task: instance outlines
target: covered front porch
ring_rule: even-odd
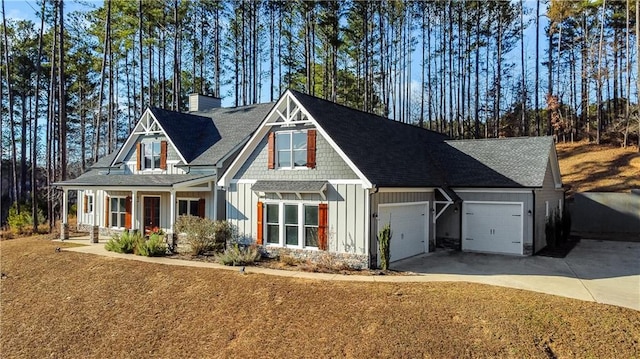
[[[127,175],[96,176],[85,181],[90,183],[74,184],[69,181],[57,184],[63,190],[63,211],[61,239],[69,238],[68,213],[70,191],[77,191],[77,225],[79,230],[88,232],[92,242],[97,243],[99,236],[108,236],[128,230],[147,233],[161,231],[172,237],[174,230],[175,222],[179,215],[190,215],[217,219],[224,214],[216,204],[219,195],[215,182],[215,175]],[[104,183],[116,180],[127,183]]]

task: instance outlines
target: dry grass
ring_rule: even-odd
[[[635,146],[624,148],[608,145],[597,145],[586,142],[571,143],[556,145],[563,183],[570,186],[568,193],[571,197],[575,192],[603,191],[601,192],[625,192],[632,188],[640,188],[640,154]]]
[[[167,358],[200,357],[248,358],[253,357],[412,357],[542,357],[553,354],[559,357],[637,357],[640,353],[640,313],[633,310],[511,289],[464,283],[387,284],[315,281],[213,270],[158,265],[54,250],[60,243],[28,238],[0,242],[0,269],[6,276],[1,279],[0,355],[4,358],[54,358],[157,357]]]

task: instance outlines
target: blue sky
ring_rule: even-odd
[[[36,0],[5,0],[5,10],[8,18],[17,19],[27,19],[38,23],[39,19],[36,13],[39,9],[38,4]],[[535,65],[535,27],[533,20],[535,17],[535,6],[536,2],[532,0],[527,0],[524,5],[530,9],[530,13],[525,17],[532,21],[525,33],[525,41],[526,67],[529,79],[533,78],[533,73]],[[86,11],[104,5],[104,0],[64,0],[65,13],[69,13],[77,10]],[[420,51],[415,51],[412,63],[412,80],[415,88],[420,88],[420,76],[421,72],[420,63]],[[518,43],[512,52],[505,56],[516,64],[513,72],[515,77],[519,77],[520,71],[520,43],[518,39]],[[546,47],[546,37],[544,34],[544,28],[548,23],[546,16],[541,16],[541,25],[540,30],[541,34],[540,55],[544,56]],[[544,67],[540,65],[541,71],[541,95],[545,92],[546,72]],[[268,101],[268,86],[264,86],[262,98],[263,102]],[[228,97],[223,99],[223,106],[231,106],[234,100]],[[546,5],[541,3],[541,14],[546,13]],[[222,93],[224,96],[228,89],[222,88]],[[511,84],[503,84],[503,86],[507,86]],[[518,81],[514,77],[514,81]]]

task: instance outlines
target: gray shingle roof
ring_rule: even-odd
[[[440,158],[446,160],[446,176],[450,186],[481,187],[542,187],[549,157],[553,144],[553,137],[518,137],[511,138],[472,140],[457,140],[444,142],[451,148],[442,152]]]
[[[250,188],[254,191],[259,192],[288,192],[313,193],[322,191],[328,183],[327,181],[258,181]]]
[[[221,135],[210,117],[206,117],[193,114],[182,113],[155,108],[150,108],[151,112],[162,127],[177,149],[182,155],[187,163],[189,163],[199,156],[211,146],[221,139]]]
[[[294,96],[336,143],[371,183],[380,187],[429,187],[442,185],[443,179],[429,154],[438,143],[442,143],[447,137],[438,133],[357,110],[295,91],[290,91]]]
[[[71,185],[82,186],[95,186],[112,187],[116,186],[129,187],[170,187],[175,184],[209,177],[212,175],[194,174],[159,174],[137,175],[111,174],[101,174],[96,170],[85,173],[77,178],[53,184],[57,186],[67,186]]]
[[[250,137],[264,119],[273,106],[273,103],[268,103],[232,108],[217,108],[202,112],[193,113],[198,115],[213,118],[214,125],[220,137],[211,145],[189,163],[189,165],[199,166],[202,165],[214,165],[226,157],[229,153],[240,145]]]

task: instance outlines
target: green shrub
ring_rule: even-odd
[[[190,247],[192,255],[201,255],[209,251],[222,251],[226,248],[226,243],[233,238],[234,232],[232,225],[226,221],[214,221],[206,218],[202,218],[194,216],[180,216],[176,222],[175,226],[178,233],[183,233],[186,237],[186,242]]]
[[[115,234],[105,245],[105,249],[109,251],[120,253],[134,253],[134,252],[139,244],[145,240],[140,233],[136,231],[132,232],[126,231],[119,235]]]
[[[390,224],[386,224],[379,232],[378,236],[378,240],[381,257],[380,261],[381,263],[381,269],[387,270],[389,266],[390,256],[390,242],[392,235]]]
[[[9,209],[8,217],[7,219],[9,227],[17,234],[23,234],[29,230],[33,225],[33,220],[31,208],[25,204],[21,204],[18,212],[18,203],[14,202]],[[38,223],[42,224],[46,221],[42,211],[39,207],[37,211]]]
[[[216,254],[216,260],[220,263],[229,266],[248,265],[253,263],[257,261],[262,257],[257,246],[253,245],[246,247],[242,247],[235,243],[227,248],[223,253]]]
[[[147,240],[143,239],[137,242],[137,246],[135,251],[137,255],[152,257],[162,256],[166,254],[167,250],[167,246],[164,241],[163,236],[156,234],[151,234]]]

